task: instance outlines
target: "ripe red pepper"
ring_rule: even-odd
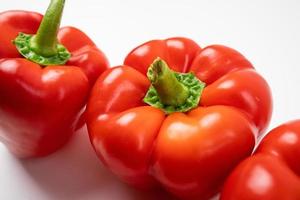
[[[1,32],[0,39],[0,139],[10,151],[20,157],[33,157],[46,155],[56,150],[64,144],[72,134],[79,115],[84,106],[91,87],[97,78],[108,66],[108,62],[104,55],[95,45],[90,38],[78,29],[71,27],[66,27],[59,29],[60,22],[64,6],[64,0],[52,0],[50,5],[44,17],[38,13],[23,11],[8,11],[0,14],[0,28]]]
[[[230,48],[219,45],[213,45],[202,49],[192,40],[185,38],[171,38],[166,40],[156,40],[148,42],[134,49],[126,58],[123,66],[119,66],[105,71],[97,81],[92,91],[87,108],[87,122],[90,139],[93,146],[99,157],[108,168],[126,182],[140,188],[151,188],[159,183],[176,196],[185,199],[208,199],[218,192],[225,178],[234,167],[242,160],[251,154],[255,144],[255,136],[266,128],[271,116],[272,106],[271,94],[268,86],[264,79],[256,72],[250,62],[238,52]]]
[[[262,141],[254,155],[241,163],[232,173],[227,180],[222,193],[221,200],[237,200],[241,199],[246,200],[300,200],[300,120],[296,120],[282,125],[272,130]]]

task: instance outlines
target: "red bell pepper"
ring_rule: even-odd
[[[213,45],[202,49],[192,40],[185,38],[172,38],[165,40],[156,40],[148,42],[134,49],[126,58],[123,66],[119,66],[105,71],[100,77],[93,88],[87,107],[87,124],[91,142],[98,156],[108,168],[126,182],[140,188],[150,188],[159,184],[178,197],[185,199],[207,199],[218,192],[225,178],[234,167],[242,160],[251,154],[255,144],[255,135],[262,132],[266,127],[271,117],[272,105],[271,93],[266,82],[254,69],[250,62],[238,52],[230,48],[219,45]]]
[[[262,141],[254,155],[241,163],[233,172],[229,177],[224,187],[221,198],[223,200],[273,200],[300,200],[300,120],[296,120],[282,125],[272,130]]]
[[[0,39],[0,139],[8,148],[12,152],[20,157],[33,157],[46,155],[56,150],[64,144],[72,134],[78,117],[85,104],[90,89],[99,75],[108,67],[108,62],[104,55],[95,45],[90,38],[78,29],[70,27],[59,28],[65,0],[52,0],[50,5],[44,17],[38,13],[23,11],[9,11],[0,13],[0,28],[1,32]]]

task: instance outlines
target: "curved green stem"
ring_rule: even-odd
[[[36,35],[32,37],[31,41],[30,42],[30,46],[32,50],[41,55],[47,57],[49,57],[57,54],[58,50],[57,49],[57,34],[59,29],[63,11],[65,2],[65,0],[51,0],[51,2],[49,6],[45,15],[44,16]]]
[[[166,62],[159,58],[157,58],[150,67],[147,75],[152,84],[152,85],[156,90],[159,96],[161,103],[165,104],[166,105],[178,106],[184,104],[189,95],[189,91],[188,90],[183,84],[179,82],[175,76],[174,72],[169,68]]]
[[[198,106],[202,92],[205,86],[205,83],[201,82],[194,74],[190,73],[180,73],[172,71],[168,66],[166,62],[159,58],[157,58],[151,65],[148,70],[147,77],[151,81],[151,85],[145,97],[144,98],[144,102],[154,107],[158,108],[162,110],[167,114],[175,112],[185,112],[190,110]]]
[[[29,60],[44,66],[49,65],[56,65],[65,64],[71,56],[68,50],[62,45],[58,43],[57,36],[59,29],[63,11],[65,3],[65,0],[51,0],[50,4],[44,16],[36,35],[32,35],[20,33],[17,38],[13,41],[21,55],[22,55]]]

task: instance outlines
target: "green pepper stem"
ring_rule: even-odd
[[[21,33],[16,37],[13,41],[19,53],[27,59],[38,64],[42,66],[57,65],[63,65],[68,61],[71,56],[70,52],[63,45],[58,43],[57,35],[59,29],[63,11],[65,2],[65,0],[52,0],[43,19],[38,30],[36,35]]]
[[[51,2],[49,6],[45,15],[44,16],[36,35],[32,37],[31,41],[30,42],[30,48],[38,54],[45,57],[48,57],[56,55],[58,51],[57,48],[57,34],[59,29],[63,11],[65,2],[65,0],[51,0]]]
[[[189,96],[189,90],[180,82],[178,80],[175,75],[175,72],[171,70],[168,66],[166,62],[159,58],[157,58],[152,64],[149,69],[147,75],[152,84],[152,85],[156,90],[158,94],[160,100],[164,105],[177,106],[184,104]]]

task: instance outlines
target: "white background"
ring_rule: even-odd
[[[136,0],[68,0],[66,6],[62,25],[72,25],[78,27],[87,33],[107,55],[112,65],[119,65],[130,50],[141,43],[151,39],[164,38],[176,36],[184,36],[192,38],[203,47],[210,44],[222,44],[230,46],[240,51],[250,60],[269,83],[273,92],[274,104],[274,112],[270,128],[292,119],[300,118],[300,89],[300,1],[296,0],[283,1],[275,0],[255,0],[249,1],[233,0],[221,1],[213,0],[209,1],[191,0],[154,0],[150,1]],[[106,170],[97,159],[89,144],[86,129],[81,129],[63,149],[46,158],[31,160],[19,160],[15,158],[0,143],[0,199],[9,200],[126,200],[167,200],[172,199],[163,192],[151,193],[139,192],[123,184]],[[11,9],[19,9],[44,12],[47,7],[49,1],[23,0],[1,0],[0,12]]]

